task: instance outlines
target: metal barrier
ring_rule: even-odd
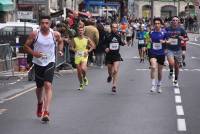
[[[8,44],[0,44],[0,66],[2,71],[0,71],[0,73],[11,72],[13,77],[14,75],[14,70],[12,58],[12,46],[11,48],[10,44],[6,43]]]
[[[70,58],[69,45],[65,45],[64,48],[64,52],[63,56],[60,56],[56,48],[56,63],[55,61],[56,65],[56,69],[57,68],[62,65],[65,64],[63,65],[67,65],[72,69],[73,69],[72,65],[69,63],[71,63]]]

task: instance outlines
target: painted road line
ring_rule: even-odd
[[[174,93],[176,94],[180,94],[180,89],[178,88],[174,88]]]
[[[8,110],[6,109],[0,109],[0,115],[4,113],[4,112]]]
[[[33,87],[29,89],[19,93],[13,96],[3,99],[4,103],[6,101],[8,101],[12,100],[24,94],[33,90],[35,90],[36,87]]]
[[[176,111],[178,116],[183,116],[184,114],[183,106],[181,105],[177,105],[176,107]]]
[[[177,95],[175,97],[175,102],[181,104],[179,103],[183,103],[182,102],[181,96]]]
[[[200,44],[199,44],[192,42],[189,41],[189,44],[194,44],[192,45],[200,46]]]
[[[187,130],[186,126],[186,122],[185,119],[177,119],[177,125],[178,129],[177,127],[178,131],[186,131]]]

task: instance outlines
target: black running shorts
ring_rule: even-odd
[[[113,64],[115,62],[119,61],[123,61],[123,59],[122,59],[120,54],[112,54],[114,55],[110,54],[106,54],[105,61],[106,66],[108,64]]]
[[[56,63],[52,62],[50,63],[46,66],[40,66],[36,64],[35,65],[35,79],[37,88],[40,88],[44,86],[44,82],[47,81],[51,83],[52,83],[54,75],[55,64]]]
[[[155,55],[149,54],[150,61],[151,59],[152,58],[156,58],[157,59],[157,63],[161,65],[164,65],[165,59],[165,55]]]
[[[181,50],[184,51],[186,51],[186,46],[181,46]]]

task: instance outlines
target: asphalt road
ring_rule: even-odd
[[[44,134],[125,134],[198,134],[200,131],[199,123],[200,119],[200,111],[199,96],[200,92],[199,88],[200,70],[200,46],[196,45],[194,43],[188,46],[188,52],[186,60],[187,66],[183,68],[180,74],[180,89],[174,89],[171,82],[168,78],[168,69],[166,66],[164,70],[163,87],[163,93],[150,93],[151,83],[149,75],[148,62],[143,63],[139,63],[138,55],[136,46],[132,47],[124,47],[120,50],[124,59],[120,66],[120,76],[117,88],[118,92],[114,96],[111,92],[111,85],[107,83],[106,84],[107,72],[106,68],[102,69],[94,67],[90,67],[88,71],[89,84],[84,91],[78,91],[78,80],[75,72],[63,72],[61,78],[55,77],[53,85],[54,85],[54,91],[52,104],[50,114],[51,121],[47,124],[42,124],[35,114],[36,108],[36,98],[33,90],[26,92],[12,98],[8,99],[0,104],[0,134],[35,134],[39,133]]]

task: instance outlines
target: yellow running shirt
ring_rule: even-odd
[[[82,62],[87,62],[88,58],[88,56],[85,56],[85,51],[87,51],[88,39],[87,38],[83,38],[75,37],[74,40],[76,53],[75,54],[75,64],[80,64]]]

